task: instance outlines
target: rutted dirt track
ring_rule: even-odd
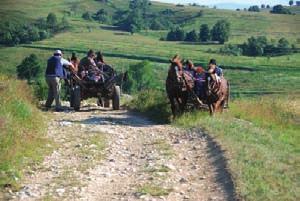
[[[47,156],[42,164],[27,171],[25,177],[22,190],[11,195],[10,199],[17,200],[95,200],[99,201],[122,200],[167,200],[171,201],[188,200],[196,201],[225,200],[234,200],[232,183],[224,167],[222,154],[214,146],[210,139],[202,132],[185,131],[168,125],[158,125],[144,118],[131,114],[127,110],[115,111],[100,109],[94,106],[85,106],[82,112],[76,112],[54,113],[54,119],[49,123],[48,136],[55,141],[55,150],[51,155]]]

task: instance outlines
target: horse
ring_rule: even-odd
[[[230,93],[230,91],[229,82],[223,77],[218,81],[215,76],[215,75],[210,73],[206,73],[205,92],[205,101],[208,106],[211,115],[213,116],[216,112],[221,112],[222,114],[226,101],[228,104]]]
[[[186,107],[189,93],[188,91],[192,89],[193,89],[194,85],[193,77],[186,72],[182,70],[182,63],[177,55],[169,62],[171,63],[166,81],[166,90],[171,106],[172,113],[174,118],[184,112]]]

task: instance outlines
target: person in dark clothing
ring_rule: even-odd
[[[62,57],[63,55],[61,51],[62,50],[56,50],[53,55],[49,58],[47,62],[47,66],[45,76],[45,78],[49,88],[48,91],[48,97],[46,102],[45,107],[49,109],[51,106],[54,100],[55,100],[55,107],[56,111],[62,111],[61,105],[60,98],[61,79],[64,79],[66,76],[65,72],[63,68],[64,66],[68,67],[72,69],[74,68],[73,64],[68,61]]]
[[[215,59],[211,59],[209,63],[209,67],[208,72],[210,73],[214,73],[218,75],[220,77],[224,76],[223,75],[223,69],[218,66],[217,67],[217,63]]]
[[[80,61],[78,69],[78,73],[81,78],[83,78],[87,76],[87,75],[86,71],[95,70],[97,70],[98,69],[96,64],[94,60],[96,56],[93,50],[89,50],[86,57],[82,58]]]

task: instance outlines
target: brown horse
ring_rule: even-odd
[[[170,62],[171,64],[169,69],[168,76],[166,82],[166,89],[168,97],[170,101],[173,117],[175,117],[183,113],[187,104],[188,96],[188,91],[194,88],[194,82],[192,77],[187,73],[183,71],[182,64],[179,57],[176,55]]]
[[[216,80],[214,75],[206,72],[205,96],[206,94],[205,101],[209,108],[210,114],[213,115],[217,112],[223,112],[224,107],[226,102],[228,103],[230,94],[230,90],[229,83],[223,76],[220,81]]]

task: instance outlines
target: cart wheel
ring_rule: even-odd
[[[107,98],[105,98],[104,101],[104,108],[109,108],[110,106],[110,100]]]
[[[73,89],[73,101],[71,101],[73,105],[73,107],[75,111],[79,111],[80,110],[81,100],[81,95],[80,86],[76,85]]]
[[[120,92],[121,94],[120,90],[120,86],[115,86],[115,89],[112,101],[113,106],[113,110],[119,110],[120,108]]]

